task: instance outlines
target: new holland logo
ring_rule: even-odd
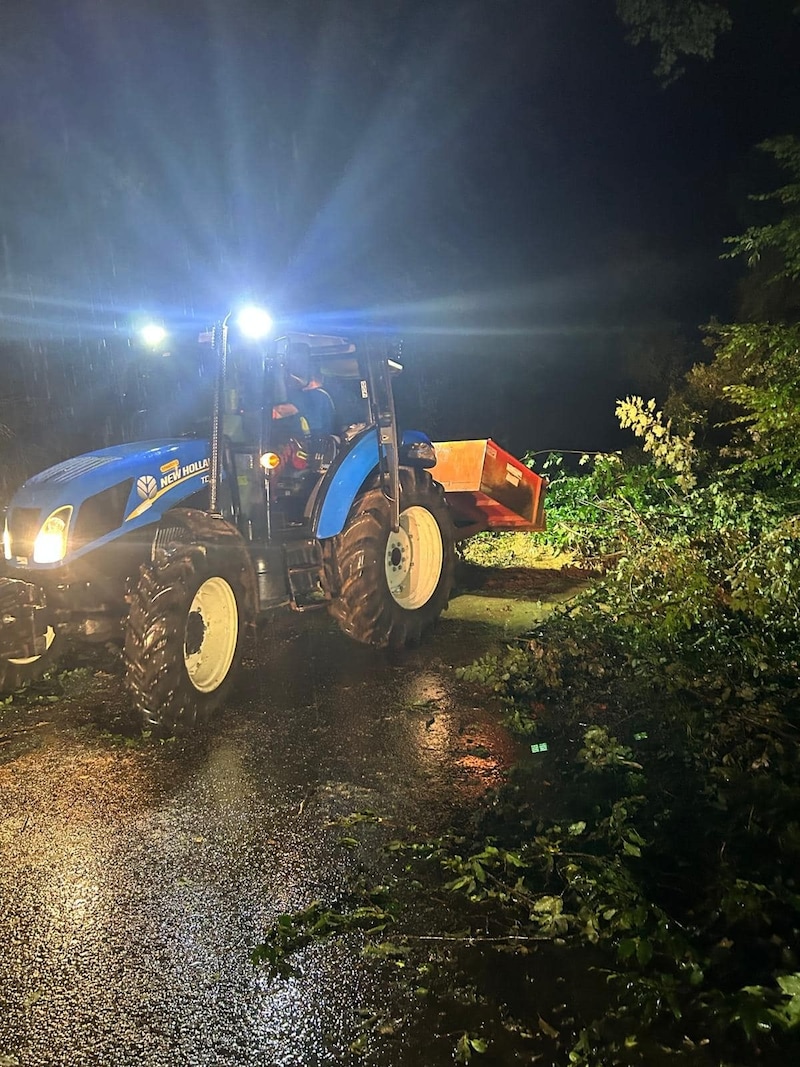
[[[149,475],[138,477],[136,484],[136,490],[138,495],[142,500],[151,499],[156,495],[158,488],[155,478]]]
[[[176,483],[181,482],[197,474],[207,471],[209,467],[209,457],[192,462],[180,467],[177,460],[169,464],[162,467],[162,471],[168,468],[166,473],[160,478],[160,488],[163,490]],[[203,480],[204,485],[209,475],[205,475]]]

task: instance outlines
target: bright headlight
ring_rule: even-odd
[[[162,344],[167,339],[167,331],[162,325],[155,323],[148,323],[140,331],[140,335],[144,343],[148,346],[154,348]]]
[[[33,562],[38,563],[55,563],[63,559],[67,550],[67,541],[70,518],[73,510],[70,505],[56,510],[46,519],[34,541],[33,550]]]
[[[260,340],[269,334],[273,326],[273,320],[269,313],[262,308],[250,305],[242,309],[237,317],[237,323],[243,335],[252,340]]]
[[[3,533],[2,537],[4,556],[6,560],[11,560],[12,557],[10,532],[8,526],[8,521],[6,517],[4,524]]]

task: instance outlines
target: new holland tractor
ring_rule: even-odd
[[[181,435],[107,447],[61,462],[28,479],[11,500],[3,524],[4,573],[0,580],[0,692],[14,691],[52,668],[65,641],[113,642],[123,648],[126,685],[146,727],[164,735],[188,732],[223,703],[233,683],[246,632],[276,608],[326,608],[346,634],[367,645],[396,647],[417,643],[447,605],[452,586],[458,521],[472,532],[497,503],[476,487],[455,484],[451,502],[430,472],[436,463],[435,447],[423,432],[397,430],[391,379],[401,368],[388,344],[372,336],[349,337],[291,333],[270,340],[254,339],[267,321],[251,311],[238,327],[229,317],[205,335],[214,355],[215,375],[204,418]],[[541,529],[543,485],[515,460],[508,491],[526,490],[527,518],[503,508],[515,525]]]

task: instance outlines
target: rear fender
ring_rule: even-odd
[[[343,529],[352,504],[365,480],[377,467],[379,460],[377,435],[373,427],[357,438],[350,449],[340,455],[328,472],[314,502],[312,514],[312,531],[317,538],[322,539],[336,536]]]
[[[314,501],[311,517],[313,534],[320,539],[333,537],[342,532],[355,499],[379,464],[379,453],[377,435],[374,427],[364,431],[348,451],[340,456],[328,472]],[[402,436],[400,451],[401,463],[410,466],[430,467],[436,462],[430,439],[419,431],[405,431]]]

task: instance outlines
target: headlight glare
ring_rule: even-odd
[[[147,323],[140,331],[140,335],[142,340],[147,347],[155,348],[164,343],[167,338],[167,331],[163,326],[157,323]]]
[[[273,319],[265,309],[252,305],[242,308],[238,315],[237,321],[239,328],[244,336],[251,340],[259,340],[265,338],[273,328]]]
[[[2,537],[4,557],[7,561],[12,559],[11,542],[10,534],[7,517],[4,522],[3,533]]]
[[[71,506],[66,506],[58,509],[51,514],[42,525],[33,545],[33,561],[38,564],[59,562],[66,554],[68,533],[70,520],[73,510]]]

